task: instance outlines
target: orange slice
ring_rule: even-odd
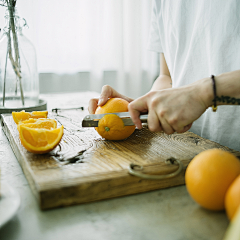
[[[12,112],[12,116],[16,124],[17,124],[21,121],[28,120],[30,118],[47,118],[48,112],[49,111],[37,111],[29,112],[21,111],[19,112]]]
[[[23,125],[23,124],[28,127],[33,128],[43,128],[51,130],[52,129],[57,128],[57,124],[56,120],[52,119],[41,118],[37,119],[30,118],[30,119],[20,122],[19,123],[17,126],[19,132],[19,130],[21,125]]]
[[[38,120],[42,120],[47,118],[29,118],[29,119],[22,121],[19,122],[19,124],[23,124],[22,123],[24,124],[29,123],[34,123]]]
[[[59,143],[60,142],[63,135],[63,126],[60,127],[52,130],[41,128],[38,129],[36,128],[27,127],[24,123],[19,126],[19,134],[22,145],[30,152],[34,153],[41,154],[49,152],[55,148]]]

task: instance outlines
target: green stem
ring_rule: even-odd
[[[111,130],[110,129],[109,127],[105,127],[105,129],[107,132]]]
[[[14,60],[11,53],[11,47],[9,50],[9,54],[10,60],[12,64],[13,68],[15,72],[18,77],[19,81],[20,91],[22,103],[23,107],[25,102],[24,99],[24,95],[22,85],[21,69],[20,64],[20,60],[18,42],[17,35],[15,30],[15,26],[14,15],[15,9],[12,2],[10,2],[8,7],[9,13],[9,37],[10,39],[10,31],[12,31],[13,40],[15,55],[15,62]],[[10,42],[10,47],[11,45],[11,41]]]
[[[7,58],[9,50],[9,48],[7,48],[6,59],[5,64],[4,79],[3,94],[3,108],[5,104],[5,100],[6,88],[6,76],[7,62]]]

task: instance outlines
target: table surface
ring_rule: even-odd
[[[43,240],[62,239],[103,240],[123,240],[150,240],[160,239],[169,240],[186,240],[190,239],[201,240],[207,239],[216,240],[223,239],[224,234],[228,226],[229,222],[226,216],[225,212],[214,212],[203,209],[192,200],[187,191],[185,186],[181,186],[158,190],[149,192],[90,203],[45,211],[41,211],[18,162],[2,129],[0,127],[0,155],[1,181],[7,182],[11,186],[18,192],[21,198],[21,205],[16,215],[6,224],[0,229],[0,240]],[[39,96],[42,99],[47,99],[49,112],[52,108],[75,107],[85,106],[87,115],[87,108],[89,99],[93,97],[97,97],[99,93],[91,92],[79,93],[49,94]]]

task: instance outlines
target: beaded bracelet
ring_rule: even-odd
[[[216,112],[217,108],[216,97],[216,89],[215,76],[213,75],[211,75],[212,82],[214,95],[213,103],[212,108],[213,112]]]

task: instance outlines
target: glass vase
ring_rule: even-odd
[[[17,11],[10,11],[9,8],[5,16],[6,23],[6,27],[4,28],[4,32],[0,40],[0,109],[9,108],[11,109],[24,108],[35,106],[39,104],[39,82],[37,68],[36,52],[34,47],[32,43],[23,35],[22,30],[26,25],[26,21],[24,19],[20,19],[15,13]]]

